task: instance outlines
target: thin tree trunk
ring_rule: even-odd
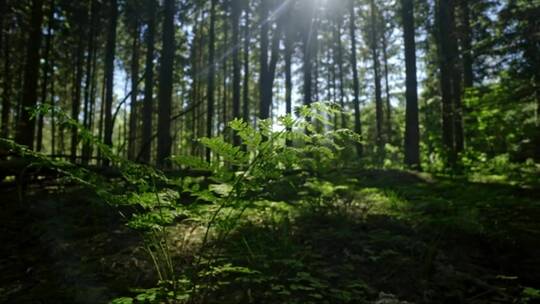
[[[47,103],[47,93],[49,79],[50,67],[50,55],[52,35],[52,30],[54,15],[54,0],[50,2],[50,8],[48,19],[48,26],[45,44],[44,57],[43,75],[41,91],[41,104],[43,105]],[[41,112],[38,116],[38,126],[36,144],[36,150],[41,153],[43,144],[43,138],[44,116]]]
[[[228,75],[228,56],[222,59],[223,82],[222,85],[222,101],[221,105],[222,105],[221,118],[223,125],[223,132],[224,138],[228,139],[227,129],[228,117],[227,113],[228,107],[227,103],[228,99],[228,89],[227,85]],[[223,53],[228,52],[228,48],[229,44],[228,40],[229,30],[227,23],[222,24],[224,28]],[[222,125],[218,122],[218,126]]]
[[[349,27],[351,39],[351,62],[353,73],[353,89],[354,97],[353,101],[354,105],[354,116],[355,120],[354,129],[356,133],[360,136],[362,136],[362,130],[360,112],[359,89],[359,80],[357,63],[356,34],[356,22],[355,13],[354,0],[349,0],[350,22]],[[356,146],[357,153],[360,158],[363,154],[363,143],[357,143]]]
[[[155,39],[155,10],[156,4],[155,0],[147,0],[148,17],[145,41],[146,45],[145,74],[143,112],[142,143],[140,155],[141,162],[149,163],[151,158],[152,127],[153,105],[154,75],[154,61]]]
[[[457,0],[452,0],[450,8],[450,31],[451,35],[450,44],[450,49],[452,61],[452,85],[454,109],[454,126],[455,144],[456,154],[460,154],[464,150],[463,117],[462,98],[463,94],[462,83],[462,68],[463,66],[460,61],[459,48],[458,42],[459,40],[456,23],[456,12]]]
[[[10,122],[11,111],[12,105],[11,98],[12,84],[11,67],[10,63],[11,59],[10,44],[10,35],[6,35],[3,42],[4,52],[4,76],[3,87],[2,114],[1,136],[5,138],[9,138]],[[8,29],[10,26],[8,23]]]
[[[175,50],[175,27],[174,23],[175,9],[175,0],[165,0],[164,5],[165,11],[163,27],[163,45],[160,66],[159,85],[158,100],[159,98],[158,119],[158,132],[157,163],[161,166],[166,166],[166,160],[171,154],[172,141],[171,134],[171,114],[172,102],[173,80],[173,70]]]
[[[260,31],[260,54],[259,61],[260,69],[259,88],[260,100],[259,119],[267,119],[269,116],[269,108],[268,97],[264,95],[267,93],[266,86],[268,86],[269,81],[268,76],[268,60],[269,38],[269,7],[269,1],[261,1],[259,5],[260,13],[260,20],[262,20]]]
[[[404,35],[406,74],[406,102],[405,143],[405,163],[409,168],[417,169],[421,169],[419,142],[420,142],[419,125],[418,100],[417,83],[416,51],[414,13],[414,7],[413,0],[402,0],[402,18]]]
[[[130,106],[129,125],[128,148],[128,159],[133,160],[135,159],[136,152],[135,150],[136,146],[137,130],[137,113],[136,109],[137,105],[137,101],[139,90],[139,69],[140,47],[140,38],[139,40],[140,30],[139,21],[138,19],[134,21],[133,28],[133,43],[132,47],[131,70],[131,99]]]
[[[457,159],[457,154],[455,146],[454,119],[452,79],[454,62],[452,57],[450,41],[452,37],[451,31],[450,8],[452,4],[453,0],[439,0],[438,5],[438,16],[439,46],[440,75],[442,102],[442,113],[443,143],[446,150],[447,158],[447,165],[451,167],[455,166]]]
[[[72,119],[78,122],[78,118],[80,113],[81,98],[82,86],[83,69],[84,61],[84,38],[83,29],[81,29],[78,45],[76,49],[76,70],[74,86],[73,94],[74,94],[72,102]],[[72,163],[75,163],[77,159],[77,149],[79,140],[78,137],[78,128],[74,126],[71,129],[71,142],[70,159]]]
[[[276,27],[272,36],[272,45],[270,46],[269,36],[270,28],[270,24],[269,20],[270,16],[270,12],[269,1],[262,1],[260,5],[260,18],[265,21],[262,22],[260,36],[261,44],[260,67],[259,89],[261,102],[260,103],[259,117],[262,119],[268,119],[270,116],[270,110],[272,106],[273,94],[273,84],[275,77],[275,71],[279,54],[279,46],[282,26],[281,25],[281,20]],[[270,48],[270,59],[268,54]]]
[[[233,55],[232,53],[233,61],[233,81],[232,79],[233,92],[232,103],[233,119],[240,119],[240,85],[241,77],[240,72],[239,43],[240,18],[241,10],[241,4],[240,0],[232,0],[232,12],[231,16],[232,28],[232,35]],[[240,145],[240,139],[236,132],[233,136],[233,145],[238,146]]]
[[[16,142],[20,144],[25,145],[33,150],[34,145],[35,120],[31,117],[31,113],[26,109],[35,107],[37,103],[37,91],[39,71],[40,49],[42,36],[43,8],[43,0],[32,0],[31,18],[30,33],[28,37],[27,44],[26,64],[24,74],[24,82],[22,102],[22,110],[18,124],[16,138]]]
[[[104,119],[104,143],[110,147],[112,147],[112,135],[113,131],[112,110],[114,83],[114,66],[116,47],[116,38],[117,36],[116,31],[118,15],[118,9],[117,0],[110,0],[109,15],[109,26],[107,36],[106,54],[105,63],[105,77],[106,81],[105,86],[105,96]],[[104,166],[108,166],[109,162],[106,158],[103,162]]]
[[[387,111],[386,112],[387,138],[387,142],[392,143],[392,111],[390,91],[389,74],[388,59],[389,61],[388,54],[388,44],[386,35],[383,32],[382,37],[382,41],[383,45],[382,45],[384,65],[385,90],[386,103],[386,107]]]
[[[245,1],[244,24],[244,54],[243,71],[244,75],[243,88],[243,104],[242,113],[244,122],[249,123],[249,105],[250,101],[249,96],[249,82],[250,78],[249,63],[250,52],[249,48],[250,40],[250,26],[249,28],[250,20],[250,12],[249,1]]]
[[[213,130],[214,108],[215,98],[214,94],[215,84],[215,36],[216,10],[217,0],[211,0],[210,24],[209,43],[209,53],[208,62],[209,70],[207,76],[207,111],[206,132],[206,136],[210,139],[213,135]],[[208,148],[206,148],[206,161],[209,162],[211,161],[211,150]]]
[[[292,22],[289,21],[286,25],[285,40],[285,50],[284,59],[285,67],[284,65],[285,73],[285,99],[286,107],[285,105],[287,115],[292,115],[292,91],[293,87],[292,76],[292,58],[294,50],[294,30],[292,27]],[[289,146],[293,143],[288,139],[286,143]],[[291,14],[290,12],[287,17],[287,20],[290,20]],[[291,131],[291,127],[286,130]],[[291,12],[292,8],[287,11]]]
[[[96,53],[95,39],[96,25],[96,4],[95,0],[90,0],[90,24],[88,44],[87,46],[88,52],[86,60],[86,66],[85,85],[84,96],[83,119],[83,126],[92,134],[91,124],[92,110],[90,105],[92,93],[92,83],[95,71],[94,65]],[[88,164],[90,159],[91,143],[87,141],[83,142],[81,163],[84,165]]]
[[[378,40],[379,34],[377,28],[378,23],[377,12],[374,0],[370,1],[371,24],[370,28],[371,32],[371,41],[370,45],[373,64],[374,81],[375,89],[376,122],[376,134],[377,152],[377,156],[382,160],[384,153],[383,128],[383,107],[381,83],[380,66],[378,48],[379,47]]]
[[[462,37],[461,42],[462,40],[463,71],[464,81],[463,81],[465,89],[473,87],[474,82],[473,63],[472,40],[472,33],[470,21],[470,15],[469,0],[459,0],[460,8],[462,29],[461,33]]]
[[[342,32],[342,24],[343,20],[341,16],[338,16],[337,25],[337,31],[334,38],[337,42],[337,58],[338,64],[339,86],[339,91],[340,96],[339,101],[341,109],[341,127],[346,128],[348,123],[347,121],[347,117],[345,113],[345,92],[344,75],[343,50],[343,46],[341,38]]]

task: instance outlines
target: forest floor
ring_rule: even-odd
[[[273,203],[246,213],[246,220],[230,234],[221,246],[220,258],[222,263],[245,267],[254,270],[248,279],[215,283],[209,303],[363,303],[368,300],[379,303],[495,303],[536,303],[540,297],[540,188],[494,183],[471,182],[464,178],[435,177],[430,175],[401,171],[364,170],[329,174],[295,188],[288,181],[272,184],[267,190],[270,196],[283,196],[282,203]],[[155,284],[156,276],[142,245],[142,238],[123,224],[123,220],[113,208],[104,204],[89,191],[76,187],[60,190],[53,184],[27,189],[25,203],[19,203],[14,189],[4,189],[1,194],[0,235],[0,303],[105,303],[113,298],[129,294],[132,287],[147,288]],[[178,250],[175,260],[180,270],[189,259],[191,246],[185,246]],[[318,195],[318,200],[307,203],[303,200],[315,190],[324,194],[325,190],[341,192],[340,196]],[[187,236],[184,224],[169,228],[174,242],[183,233]]]

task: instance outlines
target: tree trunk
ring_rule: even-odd
[[[462,39],[462,49],[464,85],[465,89],[473,87],[474,81],[473,65],[472,42],[472,34],[470,22],[470,15],[469,0],[459,0],[462,29],[461,31]]]
[[[90,24],[88,44],[87,47],[88,51],[86,61],[86,68],[85,83],[84,96],[83,119],[83,125],[91,134],[93,133],[91,120],[93,108],[91,104],[92,92],[92,87],[95,71],[95,67],[96,47],[95,42],[97,13],[96,8],[96,0],[90,0]],[[87,141],[83,142],[81,163],[84,165],[88,165],[91,154],[91,143]]]
[[[376,122],[376,132],[377,154],[381,161],[384,154],[383,127],[383,107],[381,83],[380,66],[378,48],[379,48],[378,39],[379,34],[377,28],[378,23],[377,12],[374,0],[370,1],[371,24],[370,29],[371,41],[370,45],[373,64],[374,81],[375,89]]]
[[[457,154],[455,144],[455,127],[454,123],[453,90],[452,80],[454,65],[453,67],[454,60],[451,50],[451,45],[450,40],[452,39],[451,24],[451,7],[453,4],[453,0],[439,0],[438,5],[438,38],[441,89],[442,101],[442,112],[443,144],[446,150],[447,158],[447,165],[451,167],[455,166],[457,158]]]
[[[351,62],[353,74],[353,89],[354,97],[353,101],[354,105],[354,119],[355,117],[354,131],[360,136],[362,136],[362,130],[360,112],[359,89],[359,80],[357,63],[356,34],[356,22],[355,13],[354,0],[349,0],[350,22],[349,27],[351,39]],[[357,153],[360,158],[363,154],[363,147],[362,143],[357,143],[356,146]]]
[[[31,113],[26,109],[35,107],[37,102],[37,89],[39,72],[40,50],[42,36],[43,8],[43,0],[32,0],[30,32],[28,36],[27,45],[26,64],[24,74],[24,83],[22,101],[22,111],[18,122],[16,138],[17,143],[28,146],[32,150],[34,146],[34,142],[35,120],[31,118]]]
[[[392,143],[392,111],[390,91],[389,74],[388,59],[389,61],[388,54],[388,43],[387,38],[385,32],[382,35],[382,43],[384,70],[385,88],[386,106],[387,112],[386,110],[387,142]]]
[[[457,0],[452,0],[450,8],[450,31],[451,35],[450,42],[450,49],[452,61],[452,87],[453,93],[454,115],[454,126],[455,144],[456,154],[459,155],[464,149],[463,113],[462,100],[463,94],[462,83],[463,79],[462,74],[463,73],[462,68],[463,66],[460,60],[459,47],[458,43],[459,39],[456,23],[456,12]]]
[[[221,110],[221,114],[222,115],[218,115],[218,127],[223,123],[223,135],[226,141],[228,137],[227,131],[228,115],[228,83],[228,72],[229,64],[228,55],[224,58],[220,59],[222,62],[222,70],[223,74],[222,93],[221,97],[222,99],[221,106],[222,106]],[[227,23],[224,23],[222,31],[224,32],[223,47],[223,53],[228,52],[229,44],[229,28]],[[221,121],[219,123],[219,117],[221,116]]]
[[[308,106],[312,104],[313,100],[313,59],[315,43],[317,34],[313,30],[312,32],[315,15],[316,5],[310,1],[304,1],[304,6],[301,10],[305,10],[306,19],[301,30],[302,31],[303,55],[303,93],[304,97],[303,104]]]
[[[211,138],[213,134],[214,102],[215,104],[214,88],[215,90],[215,70],[216,72],[215,63],[215,32],[216,14],[216,10],[217,0],[211,0],[210,32],[209,35],[209,53],[208,62],[209,70],[207,76],[207,110],[206,133],[207,138]],[[206,161],[209,162],[211,161],[211,150],[208,148],[206,148]]]
[[[80,120],[78,119],[80,112],[81,99],[82,85],[83,69],[84,57],[84,41],[85,37],[84,30],[81,26],[79,33],[79,40],[78,45],[76,49],[76,72],[75,76],[74,85],[72,105],[72,111],[71,115],[73,120],[77,122]],[[79,140],[78,137],[78,128],[74,126],[71,129],[71,138],[70,161],[74,164],[77,160],[77,149]],[[82,13],[86,15],[86,12]]]
[[[292,26],[292,22],[290,22],[292,14],[290,12],[293,10],[289,9],[287,19],[289,21],[286,25],[285,36],[285,52],[284,56],[285,82],[285,106],[287,115],[292,115],[292,91],[293,87],[292,76],[292,57],[294,50],[294,30]],[[292,143],[288,140],[287,143],[289,145]],[[290,131],[290,127],[288,130]]]
[[[409,167],[415,169],[421,169],[419,144],[420,140],[419,127],[418,98],[417,86],[416,55],[415,30],[414,13],[414,7],[413,0],[402,0],[402,18],[404,35],[405,53],[406,77],[406,93],[405,144],[405,164]]]
[[[157,161],[158,165],[166,167],[166,160],[171,154],[172,141],[171,134],[171,114],[172,102],[173,80],[173,70],[175,50],[175,27],[174,23],[175,9],[175,0],[165,0],[164,5],[163,42],[160,66],[159,85],[158,100],[159,98],[158,121],[158,134]]]
[[[249,1],[245,1],[244,24],[244,54],[243,71],[244,75],[243,88],[243,107],[242,111],[243,119],[246,123],[249,123],[249,105],[250,101],[249,96],[249,82],[250,78],[249,65],[250,54],[249,50],[250,38],[250,30],[249,26],[250,22],[250,12]]]
[[[50,3],[50,8],[48,19],[48,26],[45,44],[44,56],[43,77],[41,85],[41,104],[43,105],[47,103],[48,84],[49,80],[50,68],[50,52],[51,48],[52,34],[54,18],[55,5],[53,0]],[[38,126],[36,144],[36,151],[41,152],[43,145],[43,138],[44,116],[41,112],[38,116]]]
[[[143,112],[142,143],[140,157],[141,161],[148,164],[151,158],[152,126],[153,106],[154,74],[154,61],[155,39],[155,10],[156,4],[155,0],[147,0],[148,10],[148,17],[145,41],[146,45],[145,74]]]
[[[137,123],[137,119],[138,119],[136,110],[138,101],[137,100],[139,93],[139,69],[140,47],[140,28],[139,21],[137,17],[133,25],[133,39],[131,63],[131,99],[130,106],[129,125],[128,148],[128,160],[135,160],[136,154]]]
[[[268,76],[268,60],[269,38],[269,1],[261,1],[259,7],[260,11],[260,15],[259,19],[263,21],[262,22],[260,32],[260,67],[259,90],[260,100],[259,119],[265,119],[269,117],[269,108],[268,99],[265,95],[267,91],[265,86],[268,86],[269,81]]]
[[[343,44],[341,39],[342,31],[342,25],[343,21],[342,16],[338,15],[336,18],[336,29],[334,34],[334,38],[337,43],[337,58],[339,85],[339,102],[341,109],[341,128],[347,128],[347,117],[345,113],[346,109],[345,108],[345,93],[344,74],[343,51]]]
[[[4,75],[2,101],[2,122],[0,136],[7,138],[9,137],[10,123],[11,109],[12,105],[11,98],[12,81],[11,70],[10,61],[11,63],[10,40],[10,36],[5,34],[3,43],[4,53]],[[9,23],[6,27],[10,28]],[[2,25],[2,32],[4,29]]]
[[[104,119],[104,143],[110,147],[112,147],[112,135],[113,131],[112,112],[113,95],[114,85],[114,66],[116,47],[116,38],[117,36],[116,31],[118,15],[118,9],[117,0],[110,0],[109,5],[109,25],[107,35],[105,67],[105,96]],[[104,166],[108,166],[109,162],[106,158],[103,162]]]
[[[232,53],[233,61],[233,78],[232,82],[233,90],[232,104],[233,110],[233,119],[240,119],[240,85],[241,77],[240,72],[239,43],[239,32],[241,8],[241,4],[240,0],[232,0],[232,11],[231,18],[233,55]],[[240,145],[240,139],[236,133],[233,136],[233,145],[238,146]]]

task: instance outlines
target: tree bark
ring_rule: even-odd
[[[378,24],[377,11],[374,0],[370,1],[371,24],[370,28],[371,34],[371,41],[370,45],[373,64],[373,70],[375,90],[376,121],[376,132],[377,154],[380,159],[382,159],[384,152],[383,127],[383,103],[382,98],[381,77],[380,73],[379,50],[378,38],[379,34],[377,28]]]
[[[27,45],[26,64],[24,74],[24,81],[22,101],[22,109],[18,123],[16,137],[16,142],[33,149],[34,143],[35,120],[31,118],[31,113],[27,110],[34,108],[37,103],[37,89],[39,72],[40,50],[42,35],[41,29],[43,20],[43,0],[32,0],[30,32],[28,36]]]
[[[209,43],[209,53],[208,62],[209,70],[207,76],[207,110],[206,133],[207,138],[211,138],[213,134],[214,104],[215,102],[214,90],[215,88],[215,70],[216,72],[215,63],[215,32],[216,14],[216,10],[217,0],[211,0],[210,24]],[[211,161],[211,150],[208,148],[206,148],[206,161],[209,162]]]
[[[78,31],[79,39],[78,44],[76,48],[76,72],[73,86],[74,86],[72,101],[72,111],[71,115],[73,120],[77,122],[79,121],[80,108],[81,104],[82,80],[83,75],[84,57],[84,49],[85,29],[82,25]],[[79,141],[78,134],[78,128],[74,126],[71,128],[71,132],[70,161],[74,164],[77,160],[77,150]],[[81,18],[84,19],[83,24],[86,25],[87,12],[82,12],[80,13],[85,16]]]
[[[43,77],[41,85],[41,104],[43,105],[47,103],[48,87],[49,78],[50,74],[50,54],[52,38],[52,34],[54,18],[54,9],[55,1],[51,0],[50,5],[48,19],[48,26],[45,44],[44,56]],[[41,112],[38,116],[38,124],[36,144],[36,151],[40,152],[42,151],[43,143],[44,116]]]
[[[95,38],[96,34],[97,5],[95,0],[90,0],[90,23],[89,36],[87,48],[88,51],[86,61],[86,67],[85,84],[84,95],[83,118],[83,125],[91,134],[93,133],[92,126],[92,115],[93,109],[92,86],[95,72],[96,52]],[[91,155],[91,143],[85,141],[83,144],[81,161],[82,165],[88,165]]]
[[[159,98],[158,121],[158,131],[157,164],[163,167],[167,166],[166,160],[171,154],[172,141],[171,134],[171,114],[172,102],[173,80],[173,70],[175,50],[175,27],[174,23],[175,9],[175,0],[165,0],[164,5],[163,42],[160,66],[159,85],[158,100]]]
[[[457,154],[455,144],[454,105],[453,104],[454,96],[452,80],[453,81],[454,58],[451,49],[451,41],[452,37],[451,26],[451,7],[453,4],[453,0],[439,0],[437,9],[438,15],[438,38],[440,75],[442,102],[442,132],[443,144],[446,150],[447,160],[447,165],[451,167],[455,166],[457,159]]]
[[[343,44],[341,39],[343,19],[341,15],[336,16],[336,30],[334,34],[334,38],[337,43],[337,62],[338,68],[339,90],[339,102],[341,109],[341,128],[347,128],[347,117],[345,113],[346,109],[345,108],[345,90],[344,75]]]
[[[275,71],[279,54],[279,46],[282,26],[279,21],[274,31],[272,38],[272,45],[270,45],[269,37],[270,31],[270,6],[269,8],[270,1],[261,1],[260,6],[260,17],[263,21],[261,25],[260,39],[261,41],[260,70],[259,87],[261,100],[260,105],[259,117],[262,119],[266,119],[270,117],[270,110],[272,106],[273,94],[273,84],[275,77]],[[270,50],[270,59],[268,53]]]
[[[11,110],[12,106],[11,97],[12,81],[10,61],[11,61],[10,42],[10,35],[5,35],[3,40],[4,56],[4,75],[2,101],[2,112],[1,117],[2,121],[0,133],[2,137],[7,138],[9,137],[10,123]],[[10,24],[5,25],[8,29],[11,27]],[[3,24],[2,26],[2,31],[4,31]]]
[[[135,160],[136,151],[137,125],[137,108],[139,88],[139,70],[140,48],[140,41],[139,37],[140,33],[140,24],[137,16],[133,18],[135,18],[133,26],[133,42],[132,46],[131,69],[131,97],[130,106],[129,125],[128,148],[128,160]]]
[[[360,136],[362,136],[362,129],[360,113],[359,88],[359,79],[357,63],[357,59],[356,36],[356,22],[355,13],[354,0],[349,0],[350,21],[349,26],[350,33],[351,39],[351,62],[353,74],[353,91],[354,97],[353,101],[354,105],[354,117],[355,121],[354,126],[354,131]],[[360,158],[363,154],[363,143],[357,143],[356,146],[357,153]]]
[[[110,147],[112,147],[112,135],[113,131],[112,112],[113,95],[114,85],[114,66],[116,47],[116,38],[117,36],[116,31],[118,15],[118,9],[117,0],[110,0],[109,5],[109,26],[107,34],[105,65],[105,96],[104,119],[104,143]],[[109,162],[106,158],[103,162],[104,166],[108,166]]]
[[[472,40],[472,34],[470,20],[470,9],[468,0],[459,0],[461,20],[462,30],[461,29],[462,40],[461,38],[462,46],[463,70],[463,81],[465,89],[473,87],[474,82],[473,63]]]
[[[232,11],[231,18],[233,55],[232,53],[233,67],[233,76],[232,85],[233,95],[232,99],[233,115],[233,119],[237,119],[241,118],[240,111],[240,85],[241,79],[240,70],[239,45],[240,16],[241,12],[241,4],[240,0],[232,0]],[[240,145],[240,139],[236,132],[233,136],[233,145],[238,146]]]
[[[418,100],[417,83],[416,50],[415,33],[414,10],[413,0],[402,0],[401,4],[405,51],[406,79],[406,102],[405,143],[405,163],[409,168],[417,169],[421,169],[419,142],[420,142],[419,125]]]
[[[149,163],[151,158],[152,127],[153,105],[154,77],[154,62],[155,40],[155,12],[156,4],[155,0],[147,0],[148,17],[145,41],[146,45],[145,74],[143,112],[142,143],[140,155],[141,162]]]
[[[243,88],[243,106],[242,110],[243,120],[247,123],[249,123],[249,105],[250,101],[249,96],[249,82],[250,78],[249,63],[250,51],[249,47],[250,41],[250,29],[249,25],[250,21],[250,12],[249,1],[245,1],[244,24],[244,54],[243,71],[244,75]]]
[[[392,135],[393,131],[392,124],[392,110],[390,90],[389,76],[388,49],[388,43],[387,38],[385,33],[382,33],[382,42],[383,60],[384,68],[385,90],[386,114],[386,124],[387,142],[392,144]]]

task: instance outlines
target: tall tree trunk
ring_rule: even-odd
[[[378,39],[379,35],[377,27],[378,23],[377,10],[374,0],[370,0],[370,7],[371,21],[370,32],[371,40],[370,45],[373,64],[374,81],[375,89],[376,122],[376,132],[377,154],[381,161],[384,153],[383,128],[383,107],[381,81],[379,55],[378,51],[379,49]]]
[[[463,71],[464,81],[463,81],[465,89],[473,87],[474,82],[473,63],[472,40],[472,33],[470,21],[470,5],[468,0],[459,0],[461,20],[462,30],[461,29],[462,40],[461,38],[462,45]]]
[[[419,125],[418,100],[417,83],[416,52],[415,33],[414,10],[413,0],[402,0],[401,3],[405,50],[406,80],[406,105],[405,140],[404,144],[405,154],[405,163],[409,168],[417,169],[421,169],[419,142],[420,142]]]
[[[136,154],[137,122],[137,118],[138,119],[136,110],[138,101],[137,101],[139,93],[139,69],[140,47],[140,26],[138,18],[136,16],[133,26],[133,39],[131,63],[131,99],[130,106],[129,125],[128,148],[128,160],[135,160]]]
[[[353,101],[354,105],[354,116],[355,120],[354,127],[355,132],[360,136],[362,136],[362,131],[360,111],[359,90],[359,79],[357,63],[356,32],[356,24],[355,11],[354,0],[349,0],[350,22],[349,27],[351,39],[351,62],[353,74],[353,89],[354,97]],[[363,147],[362,143],[357,143],[356,146],[357,153],[360,158],[363,154]]]
[[[312,104],[313,100],[313,59],[315,43],[317,33],[313,32],[313,27],[315,16],[316,5],[310,1],[304,1],[304,6],[301,10],[305,10],[306,19],[301,30],[302,30],[303,66],[302,65],[303,73],[303,93],[304,97],[303,104],[308,106]]]
[[[293,87],[292,76],[292,58],[294,51],[294,30],[292,26],[291,18],[292,14],[291,15],[292,9],[289,8],[287,18],[290,21],[286,24],[285,37],[285,48],[284,61],[285,77],[285,106],[287,115],[292,115],[292,91]],[[287,140],[287,145],[291,145],[290,140]],[[290,127],[287,131],[291,131]]]
[[[30,33],[28,36],[27,45],[26,64],[24,74],[24,82],[22,102],[22,110],[18,124],[16,138],[17,143],[28,146],[32,150],[34,146],[34,142],[35,120],[31,118],[31,113],[26,109],[35,107],[37,103],[37,89],[39,72],[40,50],[42,36],[43,8],[43,0],[33,0],[32,3],[30,27]]]
[[[145,163],[149,163],[151,158],[152,127],[153,105],[154,77],[154,62],[155,40],[155,12],[156,4],[155,0],[147,0],[148,17],[145,41],[146,45],[145,74],[143,112],[142,143],[140,155],[140,160]]]
[[[382,44],[384,69],[385,89],[386,112],[387,142],[392,143],[392,111],[390,91],[389,74],[389,65],[388,60],[389,62],[388,53],[388,43],[387,38],[385,32],[382,35]]]
[[[112,110],[114,83],[114,65],[116,49],[116,38],[117,36],[116,31],[118,15],[118,9],[117,0],[110,0],[109,5],[109,22],[107,36],[105,66],[105,80],[106,78],[105,89],[104,126],[104,143],[110,147],[112,147],[112,135],[113,131]],[[109,166],[109,162],[106,158],[103,162],[104,166]]]
[[[52,70],[51,68],[50,90],[50,103],[53,108],[54,109],[56,109],[55,90],[55,76],[54,72],[55,62],[55,57],[51,55],[50,63]],[[56,119],[56,115],[55,110],[54,110],[50,112],[51,126],[51,155],[55,155],[56,153]]]
[[[211,138],[213,134],[214,104],[215,102],[214,90],[215,88],[215,70],[216,72],[215,63],[215,32],[216,14],[216,10],[217,0],[211,0],[210,24],[209,43],[209,51],[208,64],[209,68],[207,76],[207,110],[206,133],[207,138]],[[209,162],[211,161],[211,150],[208,148],[206,148],[206,161]]]
[[[81,103],[82,81],[83,74],[84,56],[84,35],[85,37],[84,29],[81,28],[79,34],[79,40],[78,44],[76,48],[76,72],[74,82],[74,87],[72,101],[72,111],[71,115],[73,120],[77,122],[79,121],[80,107]],[[71,129],[71,140],[70,159],[72,163],[75,163],[77,159],[77,149],[79,140],[78,137],[78,128],[74,126]],[[86,12],[82,13],[86,15]]]
[[[457,159],[457,154],[455,144],[454,106],[453,104],[454,96],[452,81],[454,66],[454,59],[451,50],[451,41],[452,37],[451,26],[451,7],[453,4],[453,0],[439,0],[437,10],[438,16],[438,39],[441,89],[442,101],[442,113],[443,143],[446,150],[447,158],[447,165],[451,167],[455,166]]]
[[[341,127],[346,129],[347,125],[347,121],[345,111],[345,93],[344,74],[343,51],[343,44],[341,39],[342,32],[342,28],[343,18],[339,14],[336,18],[336,25],[334,35],[334,39],[337,45],[337,50],[336,54],[337,58],[339,85],[339,102],[341,109]]]
[[[243,71],[244,75],[243,88],[242,87],[243,93],[243,107],[242,111],[243,119],[246,123],[249,123],[249,105],[250,101],[249,96],[249,82],[250,78],[249,63],[250,52],[249,48],[250,40],[250,12],[249,1],[245,1],[244,24],[244,54]]]
[[[279,54],[279,46],[282,26],[280,25],[282,21],[278,23],[272,36],[272,45],[270,46],[269,36],[270,32],[270,1],[262,1],[260,4],[260,17],[263,21],[261,25],[260,39],[261,41],[260,69],[259,87],[261,100],[260,105],[259,117],[262,119],[266,119],[270,117],[270,110],[272,106],[273,94],[273,84],[275,77],[275,71]],[[270,48],[270,59],[268,54]]]
[[[0,52],[3,48],[4,28],[4,22],[7,11],[7,0],[0,0]]]
[[[221,122],[219,122],[219,114],[218,117],[218,127],[223,123],[223,135],[226,140],[228,137],[227,131],[228,115],[228,70],[229,66],[228,55],[224,58],[220,59],[222,62],[223,81],[222,86],[222,92],[221,99],[222,97],[221,107],[222,105],[221,114]],[[223,47],[223,53],[228,52],[229,44],[229,28],[227,23],[224,23],[222,31],[224,32]]]
[[[452,0],[450,8],[450,31],[451,35],[450,44],[450,49],[452,61],[452,87],[453,93],[454,115],[454,126],[455,144],[456,154],[463,152],[464,148],[463,114],[462,100],[463,94],[462,84],[463,78],[463,71],[462,70],[463,66],[460,60],[460,54],[458,42],[459,40],[456,22],[456,14],[457,0]]]
[[[90,0],[90,22],[89,37],[87,47],[86,69],[85,82],[84,95],[83,118],[83,125],[92,135],[91,122],[91,110],[92,82],[95,71],[94,65],[96,53],[95,38],[97,14],[96,13],[96,0]],[[86,165],[89,163],[91,151],[90,147],[91,143],[87,141],[83,141],[81,164]]]
[[[50,9],[48,17],[48,26],[45,44],[44,56],[43,77],[41,85],[41,104],[43,105],[47,103],[48,84],[49,80],[50,68],[50,55],[52,35],[52,30],[54,18],[54,0],[50,2]],[[42,152],[43,141],[44,115],[41,112],[38,116],[38,124],[36,144],[36,149],[38,152]]]
[[[233,119],[240,119],[240,83],[241,79],[240,70],[239,45],[239,38],[241,6],[241,0],[232,0],[232,12],[231,16],[232,28],[232,37],[233,55],[232,53],[233,61],[233,78],[232,82],[233,90],[232,104],[233,110]],[[240,139],[236,132],[233,136],[233,145],[237,146],[240,145]]]
[[[158,132],[157,163],[161,166],[166,166],[166,160],[171,154],[172,141],[171,134],[171,114],[172,102],[173,80],[173,70],[175,50],[175,27],[174,23],[175,9],[175,0],[165,0],[164,5],[165,10],[163,28],[163,45],[160,65],[159,86],[158,99],[159,97],[158,122]]]
[[[9,96],[6,92],[9,81],[9,66],[6,64],[4,67],[4,72],[2,86],[3,84],[2,107],[1,121],[0,132],[0,136],[7,138],[8,136],[9,115],[11,106],[10,105]],[[5,21],[7,13],[7,9],[6,0],[0,0],[0,52],[4,49],[4,59],[9,57],[9,47],[4,47],[9,44],[4,41]],[[7,60],[4,62],[8,62],[8,58]]]
[[[1,118],[2,120],[0,136],[5,138],[9,137],[10,124],[10,120],[12,104],[11,99],[12,79],[10,61],[11,63],[10,40],[10,35],[5,35],[3,43],[4,53],[3,90],[2,98],[2,111]],[[11,28],[10,23],[6,27]],[[4,29],[2,26],[2,32]]]
[[[269,38],[269,29],[270,25],[269,18],[269,1],[261,1],[259,5],[261,25],[260,30],[260,54],[259,61],[260,69],[259,88],[260,100],[259,119],[265,119],[269,117],[269,108],[268,99],[265,95],[267,91],[265,87],[269,85],[268,72],[268,60]]]

